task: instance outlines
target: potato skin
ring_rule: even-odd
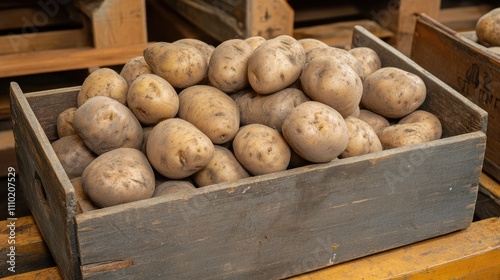
[[[120,72],[120,74],[126,81],[129,86],[130,86],[135,79],[141,75],[146,74],[153,74],[152,70],[149,66],[145,60],[143,56],[137,56],[130,59],[125,63]]]
[[[252,48],[254,50],[264,42],[268,40],[263,37],[257,35],[246,38],[245,40]]]
[[[380,141],[374,129],[367,123],[357,118],[353,117],[347,117],[345,120],[347,127],[349,135],[349,140],[347,145],[344,151],[342,152],[341,157],[344,158],[367,154],[374,152],[380,151],[383,149]]]
[[[319,57],[324,57],[326,56],[334,58],[336,60],[341,61],[345,63],[354,70],[355,73],[359,76],[361,80],[364,80],[365,76],[363,67],[356,57],[355,58],[352,54],[345,50],[340,48],[327,46],[328,47],[319,47],[313,48],[306,52],[306,64],[312,60]]]
[[[363,85],[363,94],[361,100],[361,105],[365,108],[373,112],[381,115],[387,118],[400,118],[405,116],[412,112],[422,105],[426,97],[426,85],[420,77],[414,74],[398,68],[392,67],[384,67],[373,73],[364,80]]]
[[[347,145],[349,138],[348,130],[344,119],[340,113],[328,105],[315,101],[307,101],[294,108],[282,124],[282,133],[287,142],[298,155],[309,162],[318,163],[328,162],[336,158],[343,152]]]
[[[285,170],[289,164],[291,153],[290,148],[281,134],[273,128],[260,124],[250,124],[241,127],[233,142],[233,151],[236,158],[247,171],[253,175],[262,175]]]
[[[358,109],[363,91],[363,84],[358,74],[350,67],[345,63],[330,56],[321,56],[312,60],[305,66],[300,78],[303,90],[312,100],[327,104],[339,112],[342,116],[346,117],[352,115]]]
[[[85,168],[97,157],[85,144],[81,138],[77,134],[73,134],[61,138],[53,142],[52,146],[66,173],[70,179],[81,176]]]
[[[101,68],[89,74],[84,81],[78,94],[77,99],[78,108],[79,107],[88,100],[93,97],[98,96],[106,96],[116,100],[122,104],[126,104],[126,98],[128,90],[128,85],[125,79],[112,69],[108,68]]]
[[[367,123],[373,128],[377,135],[385,128],[389,126],[390,126],[390,122],[384,117],[380,115],[365,109],[361,109],[359,115],[356,117],[366,122]]]
[[[228,149],[219,145],[215,145],[214,156],[206,166],[199,171],[192,175],[193,180],[198,187],[199,187],[226,182],[230,182],[249,177],[250,175],[238,161],[232,152]]]
[[[238,131],[240,124],[240,113],[237,105],[235,101],[225,93],[214,87],[206,85],[196,85],[182,90],[179,94],[179,100],[180,104],[178,113],[178,117],[191,123],[206,135],[215,144],[222,144],[231,141]]]
[[[77,202],[77,212],[78,214],[86,212],[97,209],[99,208],[88,198],[83,189],[82,183],[81,181],[81,177],[76,177],[72,179],[71,180],[72,185],[75,190],[75,195]]]
[[[98,156],[92,163],[88,165],[81,177],[83,190],[88,197],[97,207],[102,208],[135,201],[152,197],[155,186],[155,179],[153,170],[146,157],[141,151],[131,148],[118,148]]]
[[[136,79],[130,86],[127,96],[127,103],[129,108],[141,123],[147,125],[154,125],[162,120],[175,117],[177,114],[179,107],[179,100],[178,95],[174,88],[164,79],[154,74],[143,74]]]
[[[305,63],[305,52],[302,46],[297,40],[290,36],[286,35],[281,35],[264,42],[253,52],[248,61],[248,79],[251,86],[258,94],[268,94],[276,92],[289,86],[297,80]]]
[[[196,188],[192,183],[187,180],[168,180],[156,186],[155,190],[153,194],[153,197],[155,197],[167,195],[182,194],[186,194],[193,193]]]
[[[314,38],[303,38],[298,40],[299,42],[303,47],[306,53],[311,49],[318,47],[325,47],[325,48],[329,47],[329,45],[322,41]]]
[[[231,39],[223,42],[216,47],[211,56],[208,68],[208,80],[210,85],[215,87],[224,92],[229,93],[235,92],[244,89],[249,85],[247,72],[249,56],[254,52],[252,48],[245,40],[239,39]]]
[[[283,122],[291,111],[294,108],[300,104],[309,100],[309,99],[302,90],[295,88],[286,88],[275,93],[267,95],[258,94],[254,91],[250,90],[243,94],[236,97],[235,101],[238,105],[240,112],[240,117],[241,125],[256,123],[263,124],[275,129],[281,132],[281,127]]]
[[[74,126],[78,134],[89,148],[95,153],[99,155],[116,148],[125,147],[140,149],[143,141],[143,131],[140,123],[132,112],[126,106],[111,98],[103,96],[98,96],[90,99],[75,111],[74,120]]]
[[[198,39],[190,38],[182,38],[184,39],[179,39],[173,42],[173,44],[184,44],[192,46],[198,49],[202,54],[206,61],[208,66],[210,58],[215,48],[214,46],[210,45],[205,42]]]
[[[367,47],[357,47],[349,50],[348,52],[356,58],[360,63],[363,69],[363,70],[365,77],[369,75],[377,70],[381,68],[381,62],[380,58],[376,52],[372,49]]]
[[[214,152],[214,146],[210,139],[202,132],[192,124],[180,118],[171,118],[158,123],[151,131],[148,138],[146,146],[146,154],[152,166],[162,175],[170,179],[184,179],[195,173],[204,167],[212,159]]]
[[[481,16],[476,24],[476,34],[478,38],[479,43],[487,47],[500,46],[500,7],[498,7]]]
[[[173,87],[182,89],[199,83],[207,76],[208,66],[206,58],[196,47],[186,44],[176,43],[157,42],[145,48],[143,54],[146,61],[153,71],[153,73],[167,80]]]
[[[59,138],[61,138],[65,136],[76,134],[76,131],[73,125],[74,114],[77,108],[75,107],[70,107],[59,114],[56,121],[56,128]]]
[[[438,118],[433,114],[429,112],[421,110],[416,110],[400,120],[397,124],[389,126],[381,131],[379,137],[384,149],[388,149],[411,145],[414,144],[422,143],[440,139],[442,134],[442,125]]]

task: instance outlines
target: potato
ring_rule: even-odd
[[[149,134],[146,147],[146,154],[152,166],[162,175],[170,179],[181,179],[186,178],[203,168],[212,159],[214,152],[214,146],[210,139],[191,123],[179,118],[172,118],[163,121],[156,125]]]
[[[250,124],[241,127],[233,142],[233,151],[236,158],[247,171],[253,175],[262,175],[285,170],[289,164],[291,155],[291,150],[287,143],[280,133],[276,130],[267,126],[260,124]]]
[[[364,108],[388,118],[400,118],[405,116],[417,109],[425,101],[426,95],[426,85],[420,77],[414,74],[398,68],[392,67],[385,67],[376,71],[366,78],[363,84],[363,94],[361,100],[361,104]]]
[[[500,7],[498,7],[481,16],[476,24],[476,34],[478,38],[478,42],[483,45],[487,47],[500,46]]]
[[[104,96],[112,98],[123,104],[127,103],[126,102],[126,98],[128,90],[128,85],[126,80],[115,71],[109,68],[100,68],[87,76],[82,85],[77,97],[77,103],[79,108],[85,102],[89,99],[96,96]]]
[[[77,214],[82,213],[97,209],[99,208],[87,197],[87,196],[84,192],[81,180],[81,177],[77,177],[72,179],[71,180],[72,185],[75,190],[75,194],[77,207]]]
[[[201,52],[207,63],[207,66],[210,60],[212,54],[215,48],[214,46],[210,45],[205,42],[198,39],[190,38],[182,38],[184,39],[179,39],[173,42],[175,44],[184,44],[192,46],[196,48]]]
[[[381,68],[381,62],[380,58],[376,52],[372,49],[367,47],[357,47],[349,50],[348,52],[356,58],[360,63],[363,69],[363,72],[365,77],[369,75],[377,70]]]
[[[348,130],[344,119],[340,113],[328,105],[315,101],[307,101],[294,108],[283,123],[282,128],[283,135],[287,142],[296,153],[305,160],[316,163],[328,162],[338,157],[344,150],[348,144],[349,136]]]
[[[416,110],[402,119],[396,124],[390,126],[382,130],[379,135],[380,140],[384,149],[388,149],[411,145],[414,144],[422,143],[440,139],[442,134],[442,125],[438,118],[433,114],[429,112],[421,110]]]
[[[301,84],[304,92],[313,100],[329,105],[337,111],[344,117],[350,116],[358,109],[363,91],[363,85],[359,75],[355,73],[353,69],[343,62],[330,56],[321,56],[312,60],[305,66],[300,78]]]
[[[61,138],[57,140],[52,143],[52,147],[63,167],[63,168],[70,179],[81,176],[85,168],[97,157],[85,144],[82,140],[77,134],[73,134]]]
[[[268,40],[261,36],[256,35],[246,38],[245,40],[252,48],[254,50],[264,42]]]
[[[85,193],[88,197],[97,207],[102,208],[140,200],[152,197],[155,186],[155,178],[153,170],[144,154],[140,151],[136,149],[123,147],[115,149],[100,155],[85,169],[81,177],[82,186]]]
[[[235,92],[244,89],[249,85],[247,72],[249,56],[254,52],[252,48],[245,40],[239,39],[231,39],[223,42],[215,48],[212,54],[208,68],[208,80],[210,85],[215,87],[224,92],[229,93]]]
[[[365,109],[361,109],[359,114],[357,118],[367,123],[373,128],[377,135],[385,128],[389,126],[390,126],[390,124],[388,120],[384,117],[378,114],[377,114]]]
[[[297,40],[290,36],[286,35],[280,35],[261,44],[251,55],[248,62],[248,78],[251,86],[258,94],[268,94],[276,92],[289,86],[297,80],[305,63],[305,52],[302,46]]]
[[[344,158],[367,154],[374,152],[380,151],[383,149],[380,141],[374,129],[367,123],[357,118],[353,117],[347,117],[345,120],[347,127],[349,135],[349,140],[347,145],[344,151],[342,152],[341,157]]]
[[[328,56],[336,59],[345,63],[355,71],[362,81],[365,77],[364,70],[362,65],[357,58],[347,51],[336,47],[332,47],[328,46],[329,47],[319,47],[313,48],[306,52],[306,64],[312,60],[318,57]]]
[[[196,189],[196,188],[192,183],[187,180],[168,180],[156,186],[155,190],[153,194],[153,197],[155,197],[167,195],[182,194],[186,194],[193,193]]]
[[[224,182],[230,182],[249,177],[251,176],[238,161],[232,152],[228,149],[219,145],[215,145],[214,155],[208,164],[199,171],[192,175],[193,180],[197,186],[201,187]]]
[[[130,59],[125,63],[120,72],[120,74],[126,81],[129,86],[130,86],[135,79],[141,75],[146,74],[153,74],[152,70],[146,62],[143,56],[137,56]]]
[[[130,86],[127,96],[127,103],[129,108],[141,123],[147,125],[154,125],[165,119],[176,117],[179,107],[179,100],[178,95],[174,88],[164,79],[154,74],[143,74],[136,79]]]
[[[103,96],[98,96],[90,99],[75,111],[74,118],[74,126],[77,133],[88,147],[95,153],[99,155],[116,148],[125,147],[140,149],[142,145],[143,137],[143,131],[140,123],[133,113],[126,106],[111,98]]]
[[[56,128],[59,138],[61,138],[65,136],[76,134],[76,131],[73,125],[74,112],[75,112],[77,108],[75,107],[70,107],[59,114],[56,121]]]
[[[141,151],[145,154],[146,154],[146,147],[148,138],[150,133],[153,128],[154,127],[149,126],[147,127],[143,127],[143,142],[141,147]]]
[[[242,125],[257,123],[266,125],[281,132],[281,127],[284,120],[286,118],[293,108],[310,99],[300,90],[295,88],[286,88],[275,93],[267,95],[261,95],[252,90],[249,91],[235,98],[235,101],[238,105],[240,112],[240,121]]]
[[[318,47],[329,47],[329,45],[322,41],[314,38],[303,38],[298,40],[299,42],[303,47],[306,52],[310,50],[311,49]]]
[[[222,144],[232,140],[238,131],[240,123],[240,115],[238,107],[234,100],[226,94],[215,87],[204,85],[196,85],[182,90],[179,94],[179,98],[180,104],[178,113],[178,117],[191,123],[207,136],[215,144]]]
[[[167,80],[173,87],[182,89],[199,83],[207,76],[208,66],[206,58],[196,47],[186,44],[176,43],[157,42],[145,48],[143,54],[146,61],[153,71],[153,73]]]

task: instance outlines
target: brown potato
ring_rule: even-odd
[[[282,133],[287,142],[296,153],[305,160],[316,163],[328,162],[338,157],[344,150],[348,144],[349,136],[348,130],[344,119],[340,113],[328,105],[314,101],[307,101],[294,108],[282,124]]]
[[[77,134],[73,134],[61,138],[57,140],[52,143],[52,147],[63,167],[63,168],[70,179],[81,176],[85,168],[97,157],[85,144],[82,140]]]
[[[99,208],[88,198],[83,189],[82,183],[81,181],[81,177],[77,177],[70,180],[75,190],[75,195],[77,202],[77,214],[86,212],[97,209]]]
[[[140,200],[152,197],[155,187],[155,178],[153,170],[144,154],[137,149],[129,148],[118,148],[102,154],[95,159],[92,163],[88,165],[81,177],[82,186],[84,191],[87,196],[97,207],[102,208]]]
[[[251,176],[238,161],[232,152],[228,149],[219,145],[215,145],[214,155],[208,164],[199,171],[192,175],[193,180],[199,187],[226,182],[230,182],[249,177]]]
[[[478,42],[483,45],[487,47],[500,46],[500,7],[498,7],[485,14],[480,17],[476,24],[476,34],[478,38]]]
[[[248,62],[248,79],[251,86],[258,94],[268,94],[276,92],[287,87],[296,81],[299,77],[305,62],[305,52],[302,46],[297,40],[290,36],[286,35],[280,35],[261,44],[251,55]]]
[[[299,42],[303,47],[306,52],[306,53],[311,49],[318,47],[329,47],[329,45],[322,41],[318,39],[312,38],[303,38],[298,40]]]
[[[208,66],[206,58],[198,48],[187,44],[176,43],[157,42],[144,49],[144,58],[153,71],[153,73],[167,80],[173,87],[182,89],[199,83],[207,76]]]
[[[71,135],[76,134],[76,131],[73,125],[74,114],[77,108],[76,107],[72,107],[65,110],[58,115],[56,122],[56,127],[57,133],[59,137],[60,138]]]
[[[82,85],[77,97],[77,103],[79,107],[85,102],[91,98],[97,96],[105,96],[114,99],[123,104],[127,103],[126,102],[126,98],[128,90],[128,85],[126,80],[115,71],[109,68],[100,68],[87,76]]]
[[[347,127],[349,135],[349,140],[347,145],[344,151],[342,152],[341,157],[345,158],[377,152],[383,150],[382,145],[376,133],[372,127],[367,123],[357,118],[353,117],[347,117],[345,120]]]
[[[388,118],[400,118],[405,116],[412,112],[422,105],[426,97],[426,85],[420,77],[414,74],[398,68],[392,67],[385,67],[376,71],[366,78],[363,84],[363,94],[361,100],[361,104],[364,108]]]
[[[187,180],[168,180],[156,186],[155,190],[153,194],[153,197],[163,196],[165,195],[184,194],[188,194],[193,193],[196,189],[196,188],[192,183]]]
[[[127,97],[127,103],[129,108],[141,123],[147,125],[154,125],[165,119],[176,117],[179,107],[179,100],[178,95],[174,88],[164,79],[154,74],[144,74],[140,76],[130,85]]]
[[[215,87],[224,92],[229,93],[235,92],[244,89],[249,85],[247,71],[249,58],[253,51],[252,47],[244,40],[240,39],[231,39],[223,42],[216,47],[211,56],[208,69],[208,80],[210,85]]]
[[[245,39],[245,40],[252,48],[254,50],[264,42],[267,40],[264,37],[256,35],[257,36],[252,36]]]
[[[175,44],[186,44],[192,46],[196,48],[201,52],[207,63],[207,66],[210,60],[212,54],[215,48],[214,46],[210,45],[205,42],[198,39],[190,38],[182,38],[184,39],[179,39],[173,42]]]
[[[365,76],[364,70],[362,65],[357,58],[347,51],[341,48],[326,46],[328,47],[319,47],[313,48],[306,52],[306,64],[315,58],[327,56],[343,62],[353,69],[358,76],[359,76],[361,80],[364,80]]]
[[[289,164],[291,153],[290,147],[280,133],[274,129],[261,124],[250,124],[241,127],[233,142],[233,151],[236,158],[247,171],[253,175],[262,175],[285,170]]]
[[[191,123],[207,136],[215,144],[222,144],[231,141],[238,131],[240,123],[240,115],[238,107],[235,101],[225,93],[214,87],[206,85],[196,85],[182,90],[179,94],[179,100],[180,104],[178,113],[178,117]]]
[[[377,70],[381,68],[381,62],[380,58],[376,52],[372,49],[367,47],[357,47],[349,50],[348,52],[354,56],[360,63],[363,69],[364,75],[365,77],[369,75]]]
[[[74,125],[75,129],[86,145],[95,153],[99,155],[108,151],[121,147],[127,147],[141,149],[143,138],[143,131],[140,123],[133,113],[126,106],[111,98],[103,96],[98,96],[90,99],[75,111],[74,120]]]
[[[281,127],[283,122],[290,112],[294,108],[300,104],[309,100],[302,90],[294,88],[286,88],[275,93],[266,95],[257,94],[254,90],[250,90],[238,96],[235,96],[235,101],[238,105],[240,112],[240,121],[242,125],[257,123],[266,125],[281,132]]]
[[[210,139],[201,131],[189,122],[179,118],[172,118],[163,121],[156,125],[152,130],[149,135],[146,146],[146,154],[152,166],[162,175],[170,179],[183,179],[188,177],[200,170],[210,161],[214,153],[214,146]]]
[[[370,125],[373,128],[377,135],[385,128],[389,126],[390,126],[390,122],[384,117],[378,114],[377,114],[365,109],[361,109],[359,115],[356,117],[364,121]]]
[[[440,120],[433,114],[429,112],[421,110],[416,110],[404,118],[401,119],[397,124],[389,126],[380,132],[379,137],[384,149],[389,149],[437,140],[441,138],[442,132],[442,126]]]
[[[331,56],[320,56],[310,61],[304,68],[300,78],[301,84],[304,92],[313,100],[329,105],[345,117],[350,116],[358,110],[363,91],[363,84],[358,74],[350,67],[345,63]]]
[[[146,74],[153,74],[152,70],[146,62],[143,56],[137,56],[130,59],[125,63],[120,72],[120,74],[126,81],[129,86],[130,86],[135,79],[141,75]]]

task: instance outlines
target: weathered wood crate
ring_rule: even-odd
[[[417,63],[488,112],[487,146],[484,165],[484,171],[496,179],[500,181],[500,56],[493,54],[471,39],[471,33],[463,34],[446,27],[428,15],[422,14],[418,18],[415,30],[411,58]]]
[[[19,166],[19,185],[24,189],[35,220],[65,279],[126,279],[138,277],[146,279],[280,279],[467,228],[472,221],[486,142],[486,113],[476,105],[449,87],[362,27],[354,29],[353,46],[371,47],[379,53],[385,66],[398,67],[419,75],[425,82],[429,92],[423,107],[437,115],[443,124],[443,138],[432,142],[292,169],[282,172],[248,178],[234,182],[212,185],[198,189],[191,195],[159,197],[78,214],[76,209],[75,192],[50,144],[57,137],[55,123],[57,115],[70,106],[75,106],[78,87],[58,89],[24,94],[18,84],[12,83],[11,100]]]
[[[23,75],[87,68],[91,67],[124,64],[131,56],[140,55],[147,42],[147,36],[145,0],[92,0],[48,1],[25,0],[21,1],[3,1],[0,5],[0,16],[2,20],[0,24],[0,51],[0,77],[11,77]]]

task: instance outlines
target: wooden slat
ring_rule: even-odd
[[[448,27],[456,31],[467,31],[474,30],[478,19],[485,14],[494,8],[492,5],[484,4],[480,5],[474,5],[462,7],[458,7],[442,9],[439,12],[437,16],[437,20]]]
[[[0,63],[0,77],[6,77],[26,75],[30,74],[54,72],[66,70],[71,70],[88,68],[97,66],[118,65],[123,64],[132,57],[141,55],[148,44],[139,44],[120,47],[106,48],[99,49],[93,48],[72,49],[62,50],[45,51],[33,53],[5,55],[1,57],[2,63]],[[16,68],[11,66],[16,64]]]
[[[467,229],[443,236],[396,249],[383,253],[341,264],[325,269],[292,278],[289,280],[352,279],[375,279],[379,280],[414,279],[499,279],[500,273],[500,219],[492,218],[473,223]]]
[[[9,276],[1,279],[8,280],[63,280],[58,268],[56,267],[48,267],[50,268],[39,269],[41,270],[36,270],[20,274]]]
[[[56,7],[53,3],[47,2],[51,4],[46,12],[40,5],[32,5],[15,7],[0,9],[0,30],[13,30],[18,29],[25,32],[37,32],[38,28],[65,25],[75,25],[76,23],[67,17],[65,12],[58,12],[65,8],[62,8],[58,3]],[[43,22],[43,26],[39,25]]]
[[[92,43],[90,34],[84,29],[75,29],[71,30],[53,31],[11,35],[0,36],[0,55],[25,53],[28,52],[38,52],[48,50],[75,48],[90,47]]]
[[[0,158],[3,160],[0,160],[0,177],[4,177],[7,176],[9,167],[12,167],[18,170],[16,159],[15,150],[15,143],[12,129],[7,131],[0,131]]]

